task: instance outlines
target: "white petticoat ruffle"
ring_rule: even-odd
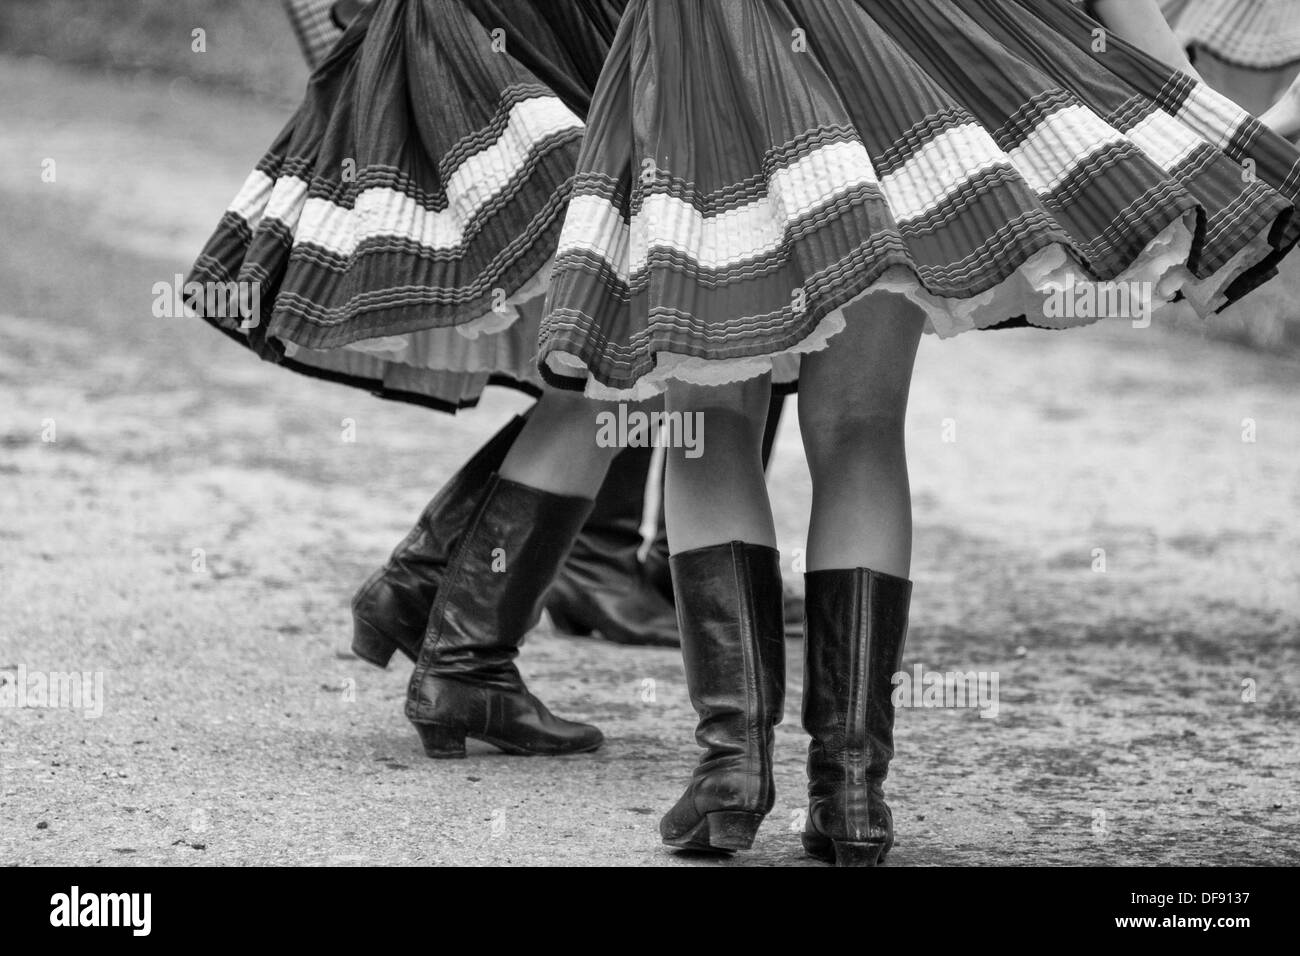
[[[1028,315],[1036,328],[1061,329],[1084,326],[1106,319],[1097,315],[1048,318],[1043,305],[1049,296],[1078,285],[1095,282],[1060,243],[1039,250],[1005,280],[981,294],[963,299],[941,297],[927,291],[913,270],[902,266],[892,269],[847,304],[825,316],[811,332],[798,343],[780,352],[750,357],[714,359],[669,352],[658,352],[656,366],[629,388],[611,388],[589,376],[586,362],[572,353],[557,351],[547,356],[548,368],[558,375],[586,379],[585,394],[592,399],[611,401],[643,401],[662,393],[671,380],[702,386],[721,386],[771,373],[774,384],[797,381],[801,356],[827,348],[850,319],[861,322],[871,317],[867,299],[882,295],[896,295],[918,306],[926,316],[925,332],[944,338],[993,326],[1017,316]],[[1110,283],[1121,286],[1139,282],[1149,293],[1151,310],[1156,315],[1180,293],[1200,317],[1206,317],[1227,302],[1224,292],[1237,277],[1262,261],[1272,250],[1263,234],[1214,274],[1199,280],[1186,268],[1193,244],[1194,214],[1190,214],[1167,227],[1146,247],[1132,266]]]

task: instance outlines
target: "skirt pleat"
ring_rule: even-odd
[[[1300,156],[1231,101],[1111,36],[1097,49],[1096,21],[1064,0],[740,0],[712,5],[637,1],[624,18],[595,98],[556,259],[541,334],[542,373],[550,382],[601,397],[646,398],[672,379],[712,385],[770,372],[778,382],[797,380],[799,356],[827,346],[847,320],[845,308],[875,293],[904,296],[926,312],[928,330],[943,335],[1015,324],[1060,328],[1096,321],[1095,315],[1057,315],[1043,304],[1050,294],[1080,282],[1142,283],[1157,304],[1183,297],[1205,315],[1270,278],[1300,235],[1296,210]]]
[[[533,392],[541,385],[536,366],[538,317],[570,190],[590,97],[623,6],[622,0],[588,0],[548,6],[517,0],[378,0],[359,15],[313,74],[303,103],[232,202],[189,275],[192,310],[271,361],[385,395],[450,409],[473,404],[487,383],[505,383]],[[258,290],[256,315],[212,308],[205,289],[232,283]]]

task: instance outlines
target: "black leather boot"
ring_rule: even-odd
[[[776,549],[737,542],[679,553],[671,557],[687,684],[693,706],[700,717],[695,739],[706,750],[683,796],[659,823],[664,843],[678,848],[729,852],[749,848],[764,816],[771,810],[775,799],[772,762],[774,727],[783,719],[785,655],[782,627],[780,557]]]
[[[429,757],[464,757],[466,737],[477,738],[515,755],[579,753],[597,749],[604,739],[597,727],[556,718],[528,691],[514,663],[520,645],[537,616],[543,598],[593,505],[590,499],[558,496],[494,476],[489,482],[443,578],[408,689],[405,713],[416,727]]]
[[[653,449],[628,448],[614,459],[589,517],[564,566],[546,597],[545,608],[558,631],[583,637],[597,631],[603,638],[619,644],[677,647],[679,642],[674,604],[647,582],[639,556],[644,498]]]
[[[384,668],[398,649],[415,661],[443,575],[486,485],[496,472],[525,423],[526,416],[516,417],[483,446],[429,503],[412,530],[396,548],[385,565],[371,575],[352,599],[354,630],[352,650],[361,659]]]
[[[883,794],[883,785],[893,753],[893,676],[902,666],[912,583],[905,579],[865,569],[813,571],[805,575],[807,612],[803,709],[803,725],[812,738],[808,754],[809,808],[802,843],[808,854],[839,866],[872,866],[883,859],[894,843],[893,818]]]

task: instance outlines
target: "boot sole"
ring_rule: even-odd
[[[704,815],[694,828],[682,837],[670,840],[665,838],[663,842],[667,845],[678,849],[729,854],[751,848],[764,815],[755,813],[738,811],[715,811]]]
[[[873,867],[884,863],[892,844],[887,840],[859,842],[853,841],[838,841],[818,835],[803,833],[802,844],[807,854],[826,863],[830,863],[838,867]]]
[[[542,750],[525,748],[510,742],[447,725],[414,723],[426,756],[432,759],[462,759],[467,756],[465,742],[468,737],[487,743],[512,756],[558,756],[589,753],[599,749],[604,743],[603,737],[588,745],[560,750]]]

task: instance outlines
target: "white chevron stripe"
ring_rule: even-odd
[[[1232,101],[1203,83],[1197,83],[1176,116],[1179,120],[1217,148],[1224,149],[1244,124],[1251,118],[1249,113]]]
[[[255,228],[262,217],[280,220],[294,230],[295,242],[320,247],[341,256],[352,255],[360,242],[373,237],[399,237],[438,250],[456,249],[463,243],[466,229],[476,216],[524,168],[533,149],[546,138],[568,130],[582,130],[583,122],[556,97],[533,97],[513,105],[500,137],[490,146],[467,158],[447,179],[448,207],[432,212],[400,190],[385,187],[362,190],[352,211],[320,197],[303,200],[309,185],[301,179],[286,176],[272,182],[268,177],[255,171],[229,209],[245,218]],[[269,202],[262,197],[271,183]]]
[[[303,205],[308,189],[308,182],[295,177],[285,176],[276,180],[268,203],[264,211],[264,218],[282,222],[293,229],[303,211]]]
[[[1091,110],[1079,103],[1060,109],[1044,117],[1019,146],[1008,154],[1013,164],[1038,195],[1051,194],[1088,157],[1108,146],[1125,142],[1124,136]]]
[[[253,170],[227,210],[245,220],[251,229],[255,230],[260,222],[264,211],[271,195],[275,182],[271,177],[259,170]]]
[[[686,251],[702,268],[715,269],[766,254],[780,246],[784,224],[770,198],[764,197],[714,216],[703,216],[691,205],[682,200],[663,194],[655,194],[646,198],[640,212],[632,221],[630,268],[634,274],[646,268],[650,248],[665,248]]]
[[[767,195],[713,216],[702,215],[691,204],[659,193],[647,198],[629,226],[611,204],[595,196],[577,197],[570,206],[558,253],[579,249],[598,256],[625,282],[645,271],[651,248],[676,251],[709,271],[726,269],[778,250],[788,228],[822,205],[862,183],[876,183],[900,225],[927,215],[981,172],[998,165],[1012,167],[1040,197],[1048,195],[1089,157],[1111,145],[1132,142],[1164,170],[1171,171],[1203,142],[1197,131],[1158,110],[1124,134],[1082,104],[1074,103],[1046,115],[1011,153],[1003,153],[987,131],[973,122],[944,131],[920,149],[899,170],[878,179],[861,143],[837,143],[818,148],[771,178]],[[1193,105],[1189,113],[1214,126],[1214,136],[1226,142],[1219,123],[1235,121],[1236,110],[1216,96]]]
[[[634,217],[631,229],[631,273],[636,273],[646,268],[650,248],[686,249],[701,268],[717,269],[771,253],[781,245],[786,227],[854,188],[879,182],[865,147],[860,142],[842,141],[823,146],[778,171],[768,180],[768,193],[745,204],[710,216],[701,215],[691,204],[665,194],[653,194],[645,199],[640,215]]]
[[[629,280],[629,231],[617,209],[602,197],[590,195],[577,195],[570,200],[557,249],[590,254],[603,260],[617,275],[624,284]]]
[[[861,142],[838,142],[822,146],[774,174],[768,183],[768,194],[713,216],[702,215],[691,203],[659,193],[647,197],[629,227],[611,203],[594,196],[577,196],[570,204],[557,256],[576,249],[599,256],[624,281],[646,269],[650,249],[661,248],[681,252],[704,269],[721,270],[778,250],[788,228],[821,207],[859,186],[877,184],[900,223],[925,215],[969,179],[993,165],[1010,163],[986,131],[975,124],[966,124],[943,132],[919,150],[900,170],[879,178]]]
[[[828,144],[787,167],[778,169],[768,182],[768,196],[786,223],[797,221],[844,192],[862,185],[878,183],[879,179],[865,147],[859,141],[842,141]]]
[[[548,137],[569,130],[583,130],[584,123],[556,97],[546,96],[522,100],[511,108],[505,127],[495,143],[465,160],[448,178],[445,186],[449,200],[448,213],[459,218],[462,224],[466,223],[525,166],[533,149]]]
[[[944,131],[925,144],[902,168],[882,178],[881,188],[896,219],[901,223],[924,216],[980,173],[995,165],[1008,163],[1008,157],[984,129],[972,122]]]
[[[1127,131],[1128,138],[1133,142],[1165,171],[1170,172],[1187,159],[1196,149],[1205,145],[1204,141],[1191,129],[1163,110],[1157,110]]]

